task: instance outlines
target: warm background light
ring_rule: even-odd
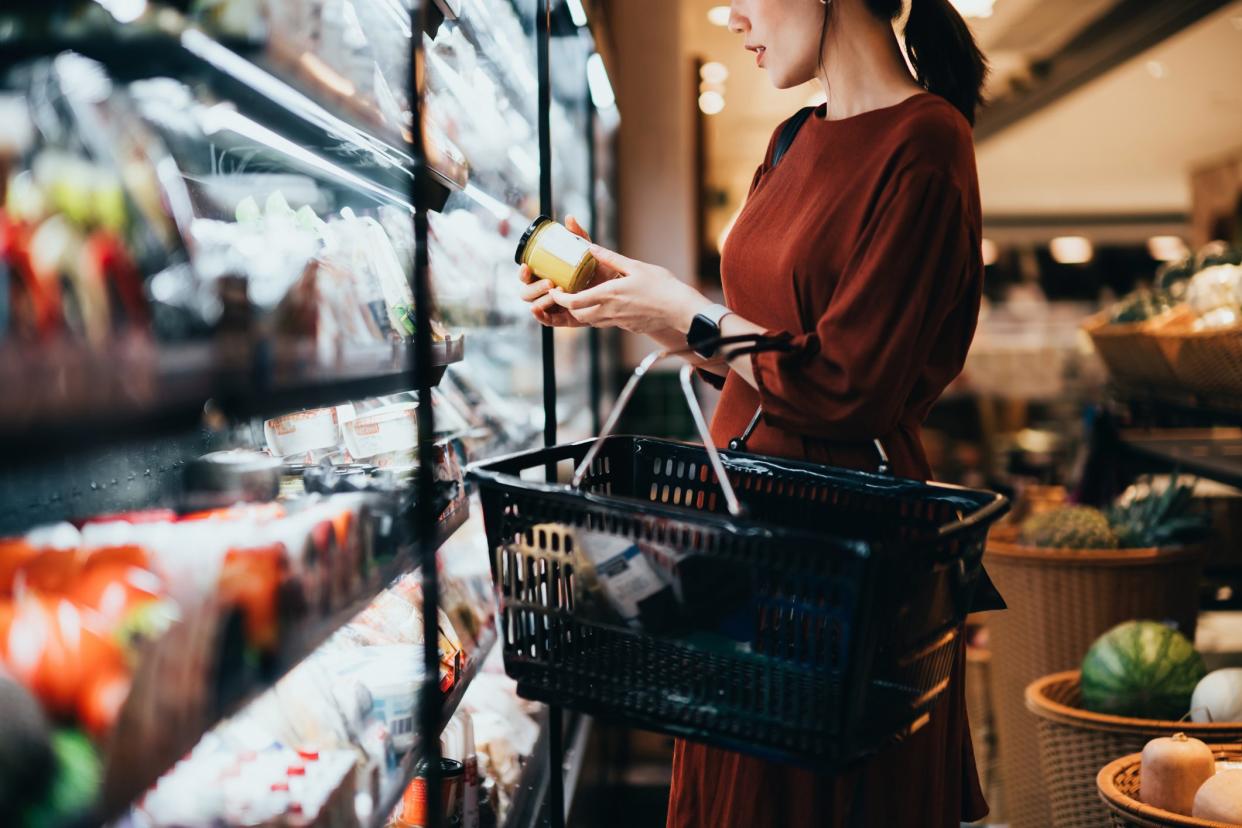
[[[699,97],[698,102],[700,110],[705,114],[710,115],[714,115],[719,113],[724,109],[725,103],[724,97],[718,92],[710,90],[702,93]]]
[[[981,249],[982,259],[985,266],[989,266],[995,264],[999,257],[999,252],[997,244],[991,239],[987,238],[983,238],[981,244]]]
[[[703,64],[700,68],[700,76],[703,81],[714,84],[722,84],[727,80],[729,73],[727,67],[719,62],[714,61]]]
[[[994,0],[951,0],[951,4],[955,7],[962,16],[968,18],[988,18],[992,16],[993,10]]]
[[[1166,262],[1179,260],[1185,257],[1189,252],[1188,247],[1184,240],[1180,237],[1172,235],[1158,235],[1148,239],[1147,245],[1149,253],[1153,259]]]
[[[724,27],[728,25],[730,14],[730,6],[714,6],[708,10],[707,15],[709,21],[714,25]]]
[[[1054,238],[1050,241],[1050,251],[1053,259],[1059,264],[1084,264],[1091,261],[1094,253],[1093,246],[1090,240],[1081,236],[1063,236]]]

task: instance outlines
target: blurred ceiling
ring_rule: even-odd
[[[1163,7],[1167,18],[1191,7],[1222,7],[1152,47],[1134,48],[1125,63],[1096,72],[1093,79],[996,127],[983,118],[978,154],[985,213],[991,216],[1040,215],[1183,213],[1189,208],[1188,170],[1242,146],[1242,1],[1210,4],[1179,0],[1170,6],[1154,0],[995,0],[992,16],[969,21],[993,68],[987,95],[997,110],[1009,110],[1041,82],[1060,51],[1131,17],[1130,11],[1148,12]],[[708,22],[707,10],[722,0],[683,0],[683,50],[688,58],[722,62],[728,70],[722,112],[706,118],[708,184],[723,193],[725,203],[711,213],[707,231],[714,234],[739,205],[775,126],[819,91],[813,85],[781,92],[772,89],[737,36]]]

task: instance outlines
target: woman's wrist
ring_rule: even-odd
[[[685,298],[671,303],[668,309],[669,315],[667,321],[667,326],[683,336],[688,334],[694,317],[716,304],[705,296],[687,285]]]

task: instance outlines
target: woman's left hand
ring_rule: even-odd
[[[572,294],[557,288],[547,294],[577,321],[597,327],[616,327],[639,334],[671,329],[686,333],[695,315],[711,304],[710,300],[665,268],[631,259],[592,243],[590,251],[597,261],[622,275],[594,287]]]

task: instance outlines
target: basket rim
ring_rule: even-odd
[[[1211,741],[1214,733],[1218,742],[1223,738],[1242,739],[1242,722],[1203,722],[1144,719],[1097,713],[1063,704],[1048,698],[1047,691],[1051,686],[1069,683],[1077,684],[1080,680],[1080,670],[1069,670],[1046,675],[1030,683],[1024,691],[1025,705],[1030,712],[1043,719],[1084,729],[1133,735],[1157,735],[1176,732],[1181,732]]]
[[[1151,333],[1169,324],[1191,316],[1192,312],[1183,302],[1145,320],[1121,323],[1113,323],[1109,321],[1113,313],[1113,307],[1107,307],[1088,316],[1080,323],[1080,327],[1092,337],[1120,337]]]
[[[1219,336],[1236,336],[1242,333],[1242,323],[1216,328],[1206,328],[1197,330],[1190,327],[1181,327],[1155,330],[1151,332],[1157,336],[1172,339],[1204,339]]]
[[[1124,816],[1147,820],[1156,819],[1171,826],[1182,826],[1186,828],[1237,828],[1231,824],[1181,815],[1146,804],[1125,794],[1117,788],[1116,779],[1124,771],[1141,761],[1141,752],[1127,755],[1114,760],[1101,768],[1096,777],[1097,792],[1107,807]],[[1219,762],[1225,752],[1242,753],[1242,744],[1234,743],[1208,744]]]
[[[1002,558],[1012,562],[1034,564],[1048,562],[1074,566],[1137,566],[1195,560],[1204,556],[1206,549],[1202,544],[1117,549],[1044,548],[1019,543],[1008,538],[1017,534],[993,530],[986,544],[985,557]]]
[[[713,514],[668,503],[647,501],[637,497],[594,493],[575,488],[571,485],[528,480],[508,469],[517,462],[533,460],[530,466],[572,457],[574,449],[593,444],[597,438],[586,438],[549,447],[524,450],[467,464],[464,470],[466,480],[480,485],[512,490],[520,489],[559,499],[580,500],[606,507],[632,509],[638,508],[650,515],[683,519],[692,516],[696,522],[734,534],[770,534],[776,532],[788,538],[815,541],[826,539],[850,549],[856,554],[869,555],[873,544],[867,539],[835,534],[821,529],[807,530],[775,525],[771,522]],[[925,481],[746,452],[721,450],[721,460],[743,465],[752,460],[777,461],[792,471],[817,472],[821,468],[864,482],[872,489],[916,487],[945,496],[955,495],[975,500],[973,508],[933,530],[936,541],[946,542],[975,530],[985,532],[1010,509],[1010,500],[998,492],[933,481]],[[686,449],[704,450],[701,444],[634,434],[612,434],[605,441],[642,441]]]

